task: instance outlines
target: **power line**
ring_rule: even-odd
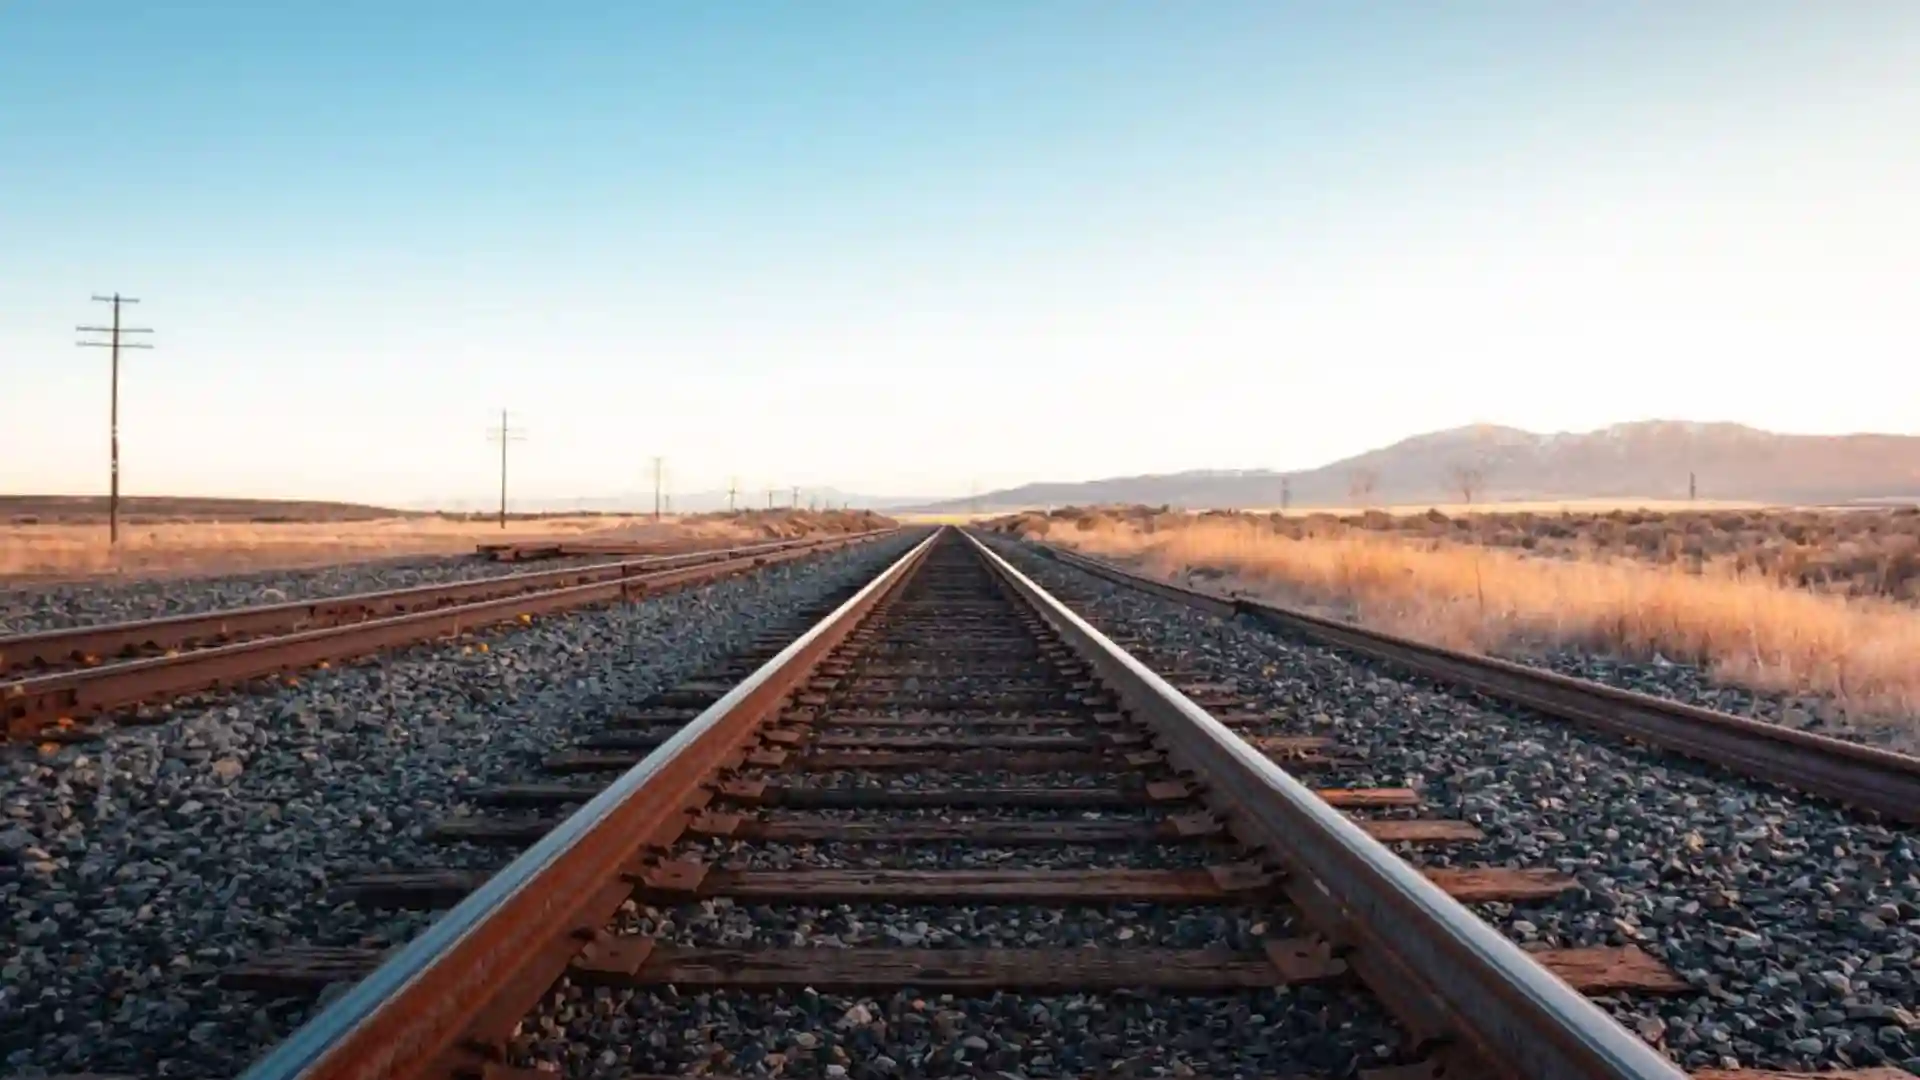
[[[110,334],[109,341],[79,341],[80,347],[106,347],[111,349],[110,430],[110,472],[109,517],[110,545],[118,546],[118,512],[120,481],[118,425],[118,400],[119,356],[121,349],[152,349],[153,345],[122,342],[123,335],[152,333],[151,329],[123,327],[121,321],[122,304],[137,304],[139,299],[122,296],[116,292],[110,296],[93,295],[91,299],[96,302],[111,303],[113,311],[112,325],[108,327],[77,326],[78,332]]]
[[[528,434],[522,429],[515,429],[510,426],[508,410],[502,408],[499,428],[488,431],[489,441],[498,441],[501,449],[500,470],[499,527],[505,531],[507,524],[507,499],[508,447],[511,442],[524,441]]]

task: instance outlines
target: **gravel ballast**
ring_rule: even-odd
[[[756,633],[790,624],[802,608],[875,573],[909,546],[906,538],[891,539],[625,605],[541,618],[531,624],[300,676],[296,684],[180,711],[163,725],[116,729],[101,740],[62,749],[7,748],[0,779],[0,895],[10,922],[0,988],[0,1054],[9,1073],[33,1069],[209,1076],[233,1074],[306,1015],[305,1003],[268,1004],[214,987],[217,971],[234,960],[285,944],[382,945],[405,940],[432,916],[364,911],[331,895],[330,884],[355,871],[465,862],[460,849],[426,839],[425,828],[460,807],[470,786],[529,778],[539,758],[574,736],[598,730],[608,714],[749,646]],[[500,862],[500,851],[467,849],[473,861]]]
[[[1482,905],[1479,912],[1519,941],[1561,946],[1638,944],[1676,969],[1695,992],[1664,1000],[1622,996],[1599,999],[1615,1016],[1689,1068],[1744,1066],[1784,1070],[1895,1065],[1920,1074],[1920,838],[1914,830],[1867,823],[1837,808],[1545,718],[1487,708],[1428,685],[1408,682],[1325,648],[1223,620],[1093,577],[1001,541],[995,547],[1098,626],[1183,653],[1188,666],[1216,677],[1231,677],[1276,718],[1268,733],[1330,735],[1365,759],[1364,768],[1333,773],[1343,785],[1410,783],[1422,789],[1427,815],[1469,819],[1489,835],[1481,844],[1402,852],[1425,862],[1557,868],[1575,876],[1584,888],[1548,904]]]
[[[896,1077],[983,1076],[1050,1078],[1089,1076],[1344,1076],[1391,1062],[1400,1035],[1364,995],[1310,986],[1216,997],[1186,997],[1155,994],[953,995],[906,992],[878,995],[647,992],[561,984],[524,1024],[509,1053],[514,1064],[557,1064],[564,1076],[625,1077],[638,1073],[738,1075],[867,1080]]]

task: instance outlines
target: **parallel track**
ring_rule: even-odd
[[[1227,619],[1243,616],[1277,631],[1345,651],[1424,678],[1647,745],[1905,823],[1920,824],[1920,758],[1676,702],[1491,657],[1470,654],[1265,603],[1171,584],[1063,548],[1036,545],[1036,549],[1063,563],[1095,575]]]
[[[544,1003],[579,1000],[580,987],[728,994],[921,990],[931,995],[1168,993],[1225,1001],[1303,984],[1386,1007],[1403,1030],[1395,1062],[1375,1062],[1367,1077],[1665,1078],[1685,1075],[1581,995],[1687,991],[1651,958],[1627,948],[1524,952],[1466,910],[1461,900],[1536,897],[1571,885],[1549,870],[1417,871],[1382,845],[1470,839],[1470,825],[1405,816],[1417,792],[1304,785],[1287,771],[1339,770],[1339,749],[1309,741],[1249,743],[984,548],[948,529],[922,544],[734,688],[688,687],[646,705],[590,745],[547,759],[546,768],[586,778],[481,791],[476,801],[526,812],[448,824],[447,839],[532,845],[497,873],[428,867],[368,876],[349,886],[360,904],[451,907],[427,931],[389,957],[315,947],[255,958],[228,974],[232,986],[279,993],[352,978],[360,981],[249,1071],[251,1078],[521,1076],[540,1064],[573,1069],[554,1046],[593,1035],[521,1021]],[[1198,949],[1104,941],[1098,948],[724,947],[674,926],[673,912],[720,900],[767,911],[807,904],[1227,905],[1249,911],[1250,938]],[[928,846],[990,851],[981,869],[909,871],[864,858],[842,868],[756,863],[762,847],[800,844],[909,853]],[[1025,867],[1009,853],[1117,848],[1124,866]],[[1262,997],[1268,1011],[1302,999]]]
[[[0,672],[12,677],[0,684],[0,713],[9,739],[71,737],[73,724],[113,710],[408,644],[500,622],[708,580],[873,539],[879,532],[712,550],[500,576],[469,581],[0,637]]]

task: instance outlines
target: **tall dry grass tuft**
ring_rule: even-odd
[[[1852,719],[1914,717],[1920,709],[1920,613],[1886,601],[1824,595],[1756,579],[1632,563],[1530,558],[1515,552],[1436,541],[1414,542],[1351,530],[1289,539],[1250,521],[1204,520],[1147,533],[1129,524],[1100,521],[1085,529],[1055,521],[1044,538],[1098,555],[1143,560],[1149,570],[1177,578],[1199,567],[1225,571],[1248,591],[1309,608],[1351,615],[1363,624],[1448,646],[1482,652],[1511,652],[1549,644],[1694,663],[1725,682],[1766,691],[1818,695],[1836,702]]]

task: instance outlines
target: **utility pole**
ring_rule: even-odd
[[[790,509],[798,510],[798,502],[799,490],[798,486],[793,486],[791,493]]]
[[[653,517],[656,522],[660,519],[662,506],[662,489],[663,459],[658,456],[652,457],[654,484],[654,506]]]
[[[774,503],[776,492],[774,488],[769,488],[766,493],[767,495],[767,508],[770,512],[774,507]]]
[[[729,513],[735,512],[735,505],[738,488],[738,482],[737,477],[729,479],[728,498],[728,507]]]
[[[1690,503],[1696,500],[1697,493],[1696,474],[1690,470],[1689,477],[1688,499]]]
[[[138,304],[137,298],[120,296],[117,292],[109,296],[92,295],[91,299],[96,302],[111,303],[113,310],[111,327],[80,326],[77,330],[84,333],[107,333],[108,341],[78,341],[80,347],[106,347],[111,349],[110,404],[110,471],[109,516],[110,545],[118,546],[118,512],[120,481],[118,426],[118,392],[119,356],[121,349],[151,349],[153,345],[122,342],[123,335],[152,333],[151,329],[123,327],[121,320],[122,304]]]
[[[489,441],[499,441],[501,449],[499,510],[498,514],[499,526],[504,531],[507,525],[507,502],[508,448],[509,443],[523,440],[527,437],[524,431],[510,428],[508,410],[502,408],[499,428],[489,430]]]
[[[1283,476],[1281,482],[1281,509],[1283,513],[1289,509],[1291,498],[1290,477]]]

